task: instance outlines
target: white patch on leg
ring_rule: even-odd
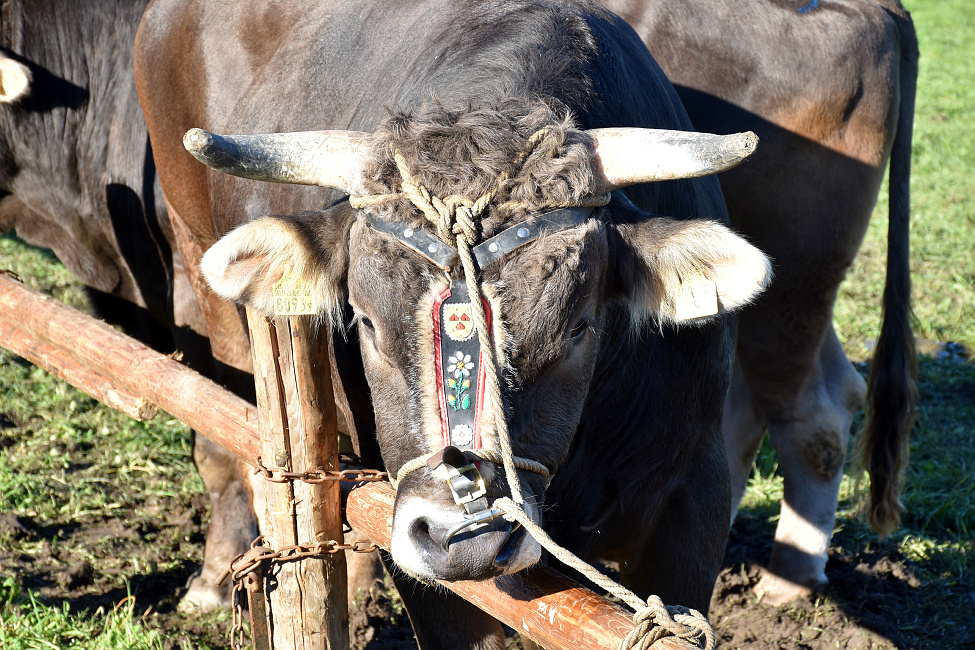
[[[817,560],[813,562],[814,566],[807,567],[802,582],[812,584],[826,582],[825,567],[827,555],[832,534],[832,524],[826,527],[807,520],[799,513],[792,509],[788,503],[783,500],[781,508],[780,518],[776,531],[776,543],[785,544]]]

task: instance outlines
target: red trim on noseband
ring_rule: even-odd
[[[483,409],[484,395],[484,390],[486,375],[483,362],[483,352],[478,357],[478,386],[476,399],[477,401],[475,415],[474,433],[473,437],[472,448],[477,449],[481,448],[480,422]],[[490,310],[485,301],[482,297],[482,300],[485,304],[485,311],[486,319],[489,325],[489,334],[490,332]]]
[[[449,446],[449,430],[446,399],[445,395],[441,343],[440,315],[442,303],[452,294],[448,286],[434,302],[432,317],[433,323],[435,368],[437,384],[438,398],[443,443],[444,447]]]
[[[443,357],[441,329],[441,308],[445,300],[453,294],[448,286],[434,301],[432,313],[432,321],[434,341],[434,360],[442,438],[444,448],[450,444],[450,433],[444,382]],[[477,392],[475,400],[475,409],[474,431],[471,445],[473,449],[481,448],[480,426],[484,400],[484,390],[486,379],[486,374],[483,363],[483,350],[478,354],[477,387]],[[484,307],[489,335],[492,327],[492,314],[490,304],[482,295],[481,299]]]

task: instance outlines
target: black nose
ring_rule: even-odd
[[[505,566],[496,566],[496,557],[513,551],[505,551],[512,526],[500,517],[464,530],[454,535],[445,549],[442,543],[445,535],[455,526],[456,522],[447,525],[429,517],[418,517],[410,526],[408,534],[411,542],[418,551],[423,554],[426,564],[436,577],[443,580],[480,579],[501,575]]]

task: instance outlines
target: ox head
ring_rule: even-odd
[[[346,299],[355,311],[365,371],[370,384],[380,446],[387,469],[400,477],[394,514],[391,554],[400,567],[422,580],[474,578],[516,571],[535,562],[541,553],[536,542],[501,518],[490,519],[490,502],[509,493],[509,483],[499,462],[471,462],[498,450],[501,423],[507,429],[514,455],[542,464],[542,471],[518,471],[527,513],[538,522],[547,484],[545,472],[557,473],[567,458],[608,330],[701,320],[749,302],[769,281],[769,264],[763,254],[715,220],[674,220],[641,212],[620,191],[602,208],[593,198],[632,184],[699,176],[731,167],[754,149],[755,135],[720,136],[639,129],[578,130],[547,110],[450,112],[436,106],[421,118],[393,115],[377,133],[323,132],[225,138],[199,130],[188,131],[183,143],[197,158],[222,171],[261,180],[322,185],[344,191],[355,199],[319,212],[256,219],[230,232],[207,252],[201,268],[217,294],[274,314],[274,290],[284,282],[298,281],[309,293],[312,310],[334,321]],[[476,271],[496,376],[485,372],[485,351],[472,342],[472,297],[453,236],[466,236],[458,225],[444,230],[431,223],[428,206],[470,205],[486,194],[489,198],[474,225],[471,259]],[[542,125],[549,129],[526,154],[526,142]]]

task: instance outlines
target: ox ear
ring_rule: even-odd
[[[642,322],[649,319],[665,323],[681,323],[703,321],[712,316],[739,308],[754,299],[770,282],[772,273],[769,260],[761,251],[720,223],[707,220],[682,221],[656,216],[638,223],[617,224],[615,228],[621,240],[617,248],[617,276],[627,297],[634,322]]]
[[[237,227],[223,237],[206,252],[201,262],[201,271],[215,293],[240,304],[246,304],[267,315],[307,313],[327,318],[332,323],[340,322],[345,285],[348,256],[348,236],[354,212],[344,203],[329,210],[309,212],[287,217],[265,216]],[[278,299],[290,295],[298,299],[290,306],[282,306]]]
[[[32,77],[30,69],[22,63],[0,54],[0,103],[11,103],[28,94]]]

